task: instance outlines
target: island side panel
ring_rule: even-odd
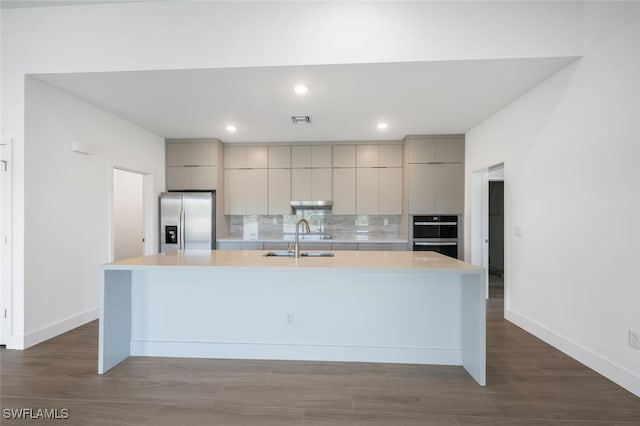
[[[476,381],[482,386],[486,386],[486,307],[484,273],[461,274],[462,306],[462,344],[463,366]]]
[[[426,270],[417,271],[285,268],[186,268],[181,270],[147,270],[137,279],[132,291],[133,309],[131,354],[143,356],[159,356],[385,362],[462,365],[460,278],[458,273]]]
[[[104,270],[101,288],[99,335],[98,373],[103,374],[125,359],[130,355],[131,333],[131,304],[132,270],[110,270]]]

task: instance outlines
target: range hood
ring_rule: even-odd
[[[311,201],[309,200],[302,200],[298,201],[290,201],[293,215],[298,211],[306,210],[327,211],[331,211],[332,207],[332,201],[322,200]]]

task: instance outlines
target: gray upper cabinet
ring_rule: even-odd
[[[291,146],[269,146],[268,149],[268,169],[289,169],[291,166]]]
[[[465,158],[465,146],[464,137],[442,137],[435,140],[435,156],[436,162],[453,163],[463,163]]]
[[[356,215],[377,215],[381,214],[396,215],[402,215],[402,164],[403,148],[401,144],[364,144],[356,146]]]
[[[454,135],[450,136],[410,136],[406,138],[407,147],[409,214],[462,214],[464,210],[464,164],[465,148],[463,135]]]
[[[224,214],[229,215],[268,214],[268,170],[269,152],[267,147],[226,147],[224,151],[225,169]]]
[[[216,162],[217,140],[167,140],[166,145],[166,186],[168,190],[214,190],[217,186]]]
[[[333,156],[332,166],[335,168],[356,168],[356,145],[333,145]]]
[[[408,158],[407,160],[408,164],[423,164],[436,162],[435,149],[435,138],[431,137],[407,137],[406,141],[407,145]]]
[[[441,162],[450,163],[463,163],[465,154],[464,135],[454,136],[410,136],[405,139],[408,146],[408,158],[407,163],[412,164],[416,164],[437,163]]]
[[[358,145],[356,149],[356,163],[358,168],[367,167],[402,167],[402,145],[398,144],[384,144],[382,145]]]

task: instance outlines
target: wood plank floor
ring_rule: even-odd
[[[44,424],[126,426],[130,425],[185,426],[219,425],[306,426],[388,425],[393,426],[533,425],[540,426],[640,426],[640,399],[503,319],[501,298],[488,301],[488,386],[484,388],[477,385],[461,367],[355,363],[142,358],[130,358],[102,377],[97,374],[97,322],[91,323],[24,351],[0,350],[2,408],[67,408],[70,419],[57,421],[0,419],[1,424],[38,425]]]

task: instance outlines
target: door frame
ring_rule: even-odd
[[[0,181],[0,195],[2,202],[0,209],[0,345],[4,345],[11,346],[10,341],[13,334],[13,238],[12,230],[13,206],[13,149],[14,139],[12,138],[5,142],[4,139],[0,145],[0,149],[4,152],[0,159],[4,161],[0,165],[0,173],[3,177]]]
[[[504,174],[504,223],[504,292],[505,308],[508,302],[508,257],[509,253],[508,242],[508,232],[510,220],[508,205],[508,186],[507,182],[506,165],[502,162],[473,171],[471,178],[470,241],[470,263],[484,268],[486,293],[485,297],[489,298],[489,281],[488,277],[489,265],[489,182],[491,174],[502,170]]]
[[[111,174],[109,183],[110,187],[109,208],[109,245],[108,249],[109,255],[109,263],[114,262],[115,238],[115,233],[114,224],[115,214],[114,210],[115,206],[114,199],[115,195],[114,180],[115,170],[119,170],[142,175],[143,185],[143,228],[144,230],[143,255],[149,255],[157,252],[157,246],[156,231],[154,224],[153,216],[157,211],[157,197],[154,191],[154,177],[151,173],[112,164],[110,166]]]

